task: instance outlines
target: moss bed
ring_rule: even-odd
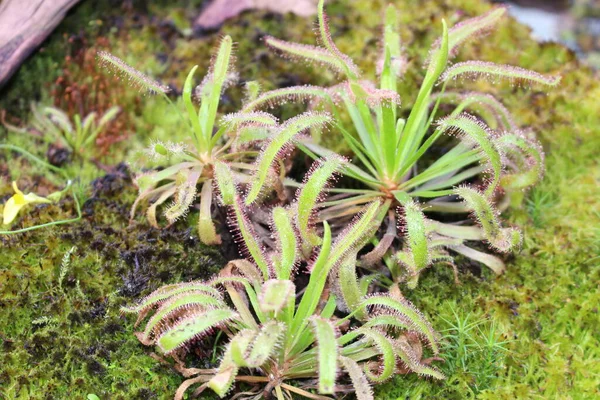
[[[436,383],[413,375],[399,375],[376,390],[377,399],[475,398],[486,399],[590,399],[600,397],[600,289],[600,124],[598,75],[580,64],[570,51],[559,45],[532,41],[528,29],[510,19],[502,23],[496,32],[462,49],[458,59],[479,59],[513,64],[543,72],[560,72],[564,78],[559,88],[546,93],[524,90],[506,85],[470,84],[493,92],[512,110],[521,125],[534,127],[545,147],[547,172],[544,181],[517,203],[506,216],[524,229],[523,249],[507,258],[507,272],[499,278],[477,264],[458,260],[461,284],[454,284],[452,270],[439,267],[428,271],[417,289],[406,294],[444,336],[443,361],[437,363],[448,378]],[[86,163],[80,173],[94,182],[81,188],[83,219],[76,223],[9,236],[0,234],[0,399],[85,399],[91,393],[102,399],[169,399],[184,378],[168,366],[159,362],[133,336],[133,321],[119,316],[119,308],[165,283],[204,278],[217,271],[236,250],[209,248],[199,243],[193,230],[197,212],[166,230],[151,229],[141,214],[130,224],[128,212],[136,194],[125,165],[108,168],[108,174]],[[182,34],[203,3],[183,1],[132,2],[99,2],[87,1],[75,8],[38,53],[31,57],[2,92],[0,103],[10,117],[27,121],[29,101],[51,99],[53,84],[80,39],[90,43],[103,36],[115,54],[178,88],[193,64],[207,68],[211,49],[221,33],[230,34],[237,42],[237,63],[242,80],[260,80],[268,88],[306,83],[325,84],[334,78],[310,67],[301,68],[270,53],[260,39],[266,33],[289,40],[312,43],[312,20],[252,11],[226,23],[218,32],[198,32],[188,37]],[[450,21],[484,12],[491,6],[478,0],[441,0],[424,2],[396,1],[401,14],[403,43],[411,62],[403,84],[404,109],[409,109],[423,72],[422,63],[442,17]],[[376,56],[379,18],[386,1],[335,1],[328,6],[336,41],[342,50],[357,59],[367,73]],[[153,137],[169,134],[176,139],[182,134],[167,130],[172,120],[152,113],[157,101],[127,92],[121,98],[132,134],[101,161],[115,166]],[[34,191],[50,187],[44,172],[13,153],[0,152],[0,204],[11,196],[10,180],[18,179],[23,189]],[[24,214],[19,224],[29,226],[74,208],[70,197],[57,205],[37,207]],[[34,139],[0,131],[0,141],[18,144],[42,156],[47,148]],[[233,89],[227,104],[238,104],[241,91]],[[195,359],[198,365],[214,362],[210,354]],[[61,268],[61,259],[71,250],[69,267]],[[285,116],[298,110],[285,106],[277,112]],[[332,136],[327,139],[335,146],[339,138]]]

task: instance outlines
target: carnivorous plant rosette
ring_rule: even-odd
[[[357,253],[377,228],[376,220],[382,204],[377,200],[366,205],[334,241],[326,221],[319,230],[313,223],[317,198],[333,172],[341,167],[344,160],[334,157],[317,162],[290,207],[273,207],[272,212],[272,234],[277,246],[267,252],[248,217],[245,202],[236,187],[236,179],[230,167],[220,162],[216,164],[215,175],[221,202],[229,209],[229,221],[246,258],[232,261],[212,281],[199,281],[163,286],[135,305],[122,310],[139,314],[138,323],[148,318],[144,331],[136,334],[142,343],[157,346],[164,354],[174,356],[177,362],[197,342],[217,333],[225,341],[221,361],[216,369],[179,368],[188,379],[178,389],[175,398],[180,400],[191,385],[198,385],[194,396],[209,388],[223,398],[241,381],[245,390],[236,391],[235,398],[259,399],[264,398],[290,399],[297,395],[313,399],[328,399],[325,394],[352,392],[361,400],[373,399],[371,384],[385,381],[398,372],[408,370],[436,378],[442,378],[442,374],[422,359],[421,340],[429,345],[434,355],[438,352],[437,335],[423,316],[406,300],[383,293],[367,294],[368,281],[358,281],[354,272]],[[310,272],[308,283],[302,284],[295,279],[298,267],[306,267]],[[335,313],[338,301],[346,301],[347,314]],[[337,289],[344,292],[343,299],[336,299]],[[353,385],[342,385],[346,375]],[[306,256],[302,249],[311,249]]]
[[[307,113],[298,116],[281,125],[273,115],[260,111],[228,114],[217,120],[221,94],[235,79],[232,64],[232,39],[226,35],[220,44],[209,71],[200,85],[193,90],[192,83],[197,66],[191,70],[184,84],[182,96],[192,144],[192,148],[182,143],[170,143],[155,142],[147,151],[147,155],[164,164],[164,168],[140,173],[135,178],[135,183],[139,189],[139,194],[131,210],[132,219],[139,204],[144,201],[151,202],[145,214],[153,226],[158,227],[157,208],[164,205],[164,216],[170,224],[186,214],[192,205],[200,198],[198,228],[200,239],[207,244],[217,244],[221,241],[212,218],[214,174],[215,164],[220,161],[227,162],[235,169],[238,179],[248,183],[254,175],[262,186],[276,186],[280,176],[274,176],[271,166],[263,171],[255,171],[252,162],[257,157],[268,158],[272,162],[279,162],[282,149],[294,136],[309,128],[325,123],[330,119],[326,115]],[[122,75],[132,83],[152,93],[163,94],[168,102],[175,106],[166,95],[170,88],[140,73],[114,56],[101,52],[100,57],[104,65]],[[252,82],[248,91],[248,101],[253,101]],[[200,101],[200,108],[196,108],[193,97]],[[264,151],[260,152],[256,143],[261,143]],[[164,204],[171,199],[171,204]]]
[[[270,47],[293,59],[304,59],[331,69],[344,78],[340,84],[327,88],[312,86],[288,88],[261,94],[245,111],[252,112],[288,97],[292,94],[299,99],[309,98],[330,110],[335,119],[333,128],[341,133],[356,158],[356,163],[347,165],[341,173],[362,183],[363,189],[331,189],[332,197],[321,203],[320,219],[330,221],[332,228],[342,226],[366,204],[376,199],[382,201],[384,210],[379,221],[383,234],[373,240],[374,250],[361,259],[365,266],[384,260],[391,272],[391,284],[404,281],[414,288],[421,271],[436,262],[453,263],[448,249],[481,262],[499,274],[505,269],[501,258],[471,247],[468,242],[484,241],[496,251],[507,252],[520,244],[521,236],[517,228],[502,226],[497,207],[504,193],[523,190],[535,184],[543,174],[543,152],[535,137],[520,130],[506,108],[493,95],[475,92],[467,93],[447,90],[456,80],[466,78],[483,78],[493,81],[507,79],[519,84],[557,86],[561,77],[543,75],[523,68],[478,61],[469,61],[450,64],[460,45],[468,39],[490,31],[506,12],[505,7],[498,7],[480,16],[466,20],[448,30],[443,20],[442,37],[433,44],[426,63],[426,74],[407,118],[400,117],[399,79],[406,66],[401,49],[396,8],[390,6],[386,9],[377,83],[365,80],[355,63],[338,49],[331,37],[323,0],[318,8],[320,46],[290,43],[269,36],[265,41]],[[330,155],[331,151],[311,140],[300,146],[314,158]],[[442,104],[454,105],[454,110],[443,118],[438,115]],[[351,128],[339,116],[345,113],[352,120]],[[432,152],[437,146],[450,146],[448,150]],[[476,224],[461,216],[469,213]]]

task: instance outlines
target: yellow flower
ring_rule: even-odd
[[[12,184],[15,193],[12,197],[8,199],[4,206],[3,217],[3,223],[6,225],[11,223],[16,217],[19,212],[24,206],[28,204],[45,203],[52,203],[52,201],[46,198],[37,195],[33,193],[23,194],[18,188],[16,182],[13,181]]]

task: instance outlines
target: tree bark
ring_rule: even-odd
[[[0,87],[4,85],[24,61],[43,41],[54,29],[64,17],[66,12],[80,0],[0,0]]]

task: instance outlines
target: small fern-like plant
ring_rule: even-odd
[[[332,226],[342,225],[367,203],[379,198],[383,202],[382,235],[373,240],[374,250],[362,259],[367,266],[383,259],[391,271],[394,283],[405,282],[414,287],[422,270],[436,262],[453,263],[448,249],[485,264],[497,273],[502,273],[504,265],[500,258],[468,246],[468,241],[486,241],[494,250],[504,252],[520,244],[521,234],[516,228],[502,226],[497,209],[498,200],[503,193],[525,189],[535,184],[543,174],[543,151],[534,136],[520,131],[504,106],[490,94],[446,91],[458,78],[483,77],[494,81],[504,78],[515,82],[556,86],[560,77],[542,75],[522,68],[477,61],[448,64],[461,44],[469,38],[490,30],[506,12],[504,7],[495,8],[483,15],[465,21],[448,30],[443,20],[442,37],[433,44],[427,61],[425,77],[406,119],[399,116],[398,80],[406,64],[401,51],[396,9],[390,5],[386,10],[377,82],[365,81],[353,61],[339,50],[331,38],[323,0],[318,6],[319,34],[322,46],[312,46],[287,42],[270,37],[265,40],[269,46],[289,57],[304,59],[335,71],[345,79],[342,83],[327,89],[313,86],[264,93],[247,111],[253,111],[282,99],[291,93],[320,102],[337,117],[333,128],[340,132],[356,157],[356,163],[347,165],[343,174],[360,182],[365,189],[334,189],[335,196],[322,203],[320,218],[331,222]],[[326,156],[332,152],[313,141],[303,144],[303,149],[313,157]],[[473,225],[463,218],[458,222],[448,223],[448,217],[470,213],[477,224]],[[454,111],[442,118],[437,118],[441,104],[455,104]],[[447,146],[450,140],[451,147],[439,157],[430,151],[437,145]],[[345,126],[340,117],[344,113],[350,117],[353,126]],[[435,86],[441,86],[440,92],[435,92]]]
[[[191,385],[199,385],[194,394],[210,389],[225,398],[238,381],[248,385],[246,391],[237,393],[235,398],[265,398],[290,399],[297,395],[313,399],[329,399],[322,395],[355,391],[359,400],[373,399],[371,384],[385,381],[400,371],[410,371],[440,379],[441,373],[421,360],[420,338],[429,344],[434,354],[438,352],[437,335],[422,315],[407,300],[382,293],[366,294],[369,280],[358,281],[354,272],[356,254],[377,227],[376,221],[382,204],[377,200],[365,206],[344,231],[334,241],[326,221],[318,231],[315,222],[315,205],[331,176],[345,161],[336,156],[317,162],[290,207],[273,207],[271,224],[274,242],[269,252],[263,244],[264,239],[257,236],[248,216],[244,200],[237,190],[235,177],[230,167],[220,162],[216,164],[215,172],[220,200],[229,210],[229,221],[246,258],[230,262],[217,277],[207,282],[197,281],[161,287],[136,305],[122,310],[139,314],[138,323],[149,317],[144,331],[136,334],[142,343],[157,346],[164,354],[173,356],[178,360],[198,342],[217,333],[227,337],[219,367],[215,369],[180,369],[188,379],[178,389],[175,398],[180,400]],[[344,304],[345,314],[335,313],[340,300],[333,294],[340,290],[355,294],[355,302]],[[307,284],[302,285],[294,277],[301,266],[311,271]],[[342,376],[349,376],[352,386],[341,385]]]
[[[148,221],[155,227],[159,227],[157,208],[173,198],[169,205],[165,205],[164,216],[170,224],[187,214],[198,195],[200,199],[198,227],[199,238],[206,244],[219,244],[221,240],[212,217],[213,202],[214,168],[217,162],[227,162],[235,168],[237,177],[246,182],[254,181],[257,191],[253,192],[255,198],[259,197],[262,188],[269,185],[277,187],[279,176],[273,174],[272,163],[277,164],[292,138],[306,129],[319,126],[329,120],[328,116],[311,113],[306,113],[280,124],[274,116],[264,112],[240,112],[226,115],[218,119],[219,102],[223,91],[236,80],[232,60],[233,43],[229,36],[224,36],[208,72],[199,86],[193,89],[193,79],[197,66],[190,71],[184,84],[182,96],[185,112],[183,116],[167,95],[170,88],[141,73],[111,54],[100,52],[98,57],[106,67],[148,93],[162,95],[188,123],[192,148],[184,144],[155,142],[147,151],[150,157],[164,164],[164,169],[143,172],[137,175],[134,180],[140,192],[131,210],[132,219],[139,204],[144,201],[151,201],[146,213]],[[263,160],[264,169],[256,171],[252,162],[257,157]],[[254,91],[251,83],[247,94],[251,101]],[[200,102],[199,108],[194,104],[194,97]],[[255,143],[262,143],[262,153]]]

